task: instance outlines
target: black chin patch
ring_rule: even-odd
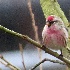
[[[49,22],[48,27],[49,27],[55,22],[51,21],[47,21]]]
[[[49,27],[52,25],[49,23],[48,26]]]

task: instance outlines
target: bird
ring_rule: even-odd
[[[51,15],[46,18],[46,23],[44,27],[42,32],[42,36],[43,44],[48,48],[55,50],[60,50],[61,52],[61,54],[59,55],[63,56],[62,51],[63,48],[66,48],[67,44],[68,34],[68,32],[64,24],[64,23],[61,18],[55,15]]]

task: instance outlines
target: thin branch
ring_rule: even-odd
[[[19,47],[22,58],[22,62],[24,69],[25,70],[26,70],[26,67],[24,61],[23,53],[23,49],[22,44],[19,43]]]
[[[46,58],[44,59],[33,67],[31,67],[33,68],[28,70],[33,70],[37,68],[38,66],[46,61],[49,61],[54,63],[58,63],[63,65],[67,65],[66,64],[62,62],[57,60],[53,60]]]
[[[62,57],[56,52],[54,52],[48,48],[44,46],[32,39],[26,35],[23,35],[19,33],[15,32],[12,30],[10,30],[0,25],[0,29],[8,33],[18,37],[23,39],[27,41],[32,44],[41,49],[47,53],[50,54],[55,57],[61,60],[66,63],[66,64],[70,69],[70,60],[66,59],[68,58]]]
[[[35,35],[35,40],[40,43],[40,42],[38,34],[38,26],[36,26],[35,21],[34,15],[32,11],[31,0],[28,0],[28,7],[32,21],[32,25]],[[42,57],[41,54],[41,50],[42,49],[38,48],[37,47],[39,56],[40,62]],[[40,70],[42,70],[42,63],[40,66]]]
[[[10,63],[1,55],[0,54],[0,58],[5,62],[0,61],[1,63],[10,68],[13,70],[21,70]]]
[[[9,65],[8,64],[1,61],[0,62],[1,63],[12,70],[14,70],[14,68]]]
[[[67,65],[65,63],[58,60],[53,60],[46,58],[46,61],[49,61],[54,63],[58,63],[63,65]]]
[[[42,60],[42,56],[41,49],[38,48],[38,53],[40,61]],[[42,64],[40,64],[40,70],[44,69],[42,68]]]
[[[31,2],[31,0],[28,0],[28,7],[30,14],[32,21],[32,25],[35,35],[35,37],[36,41],[40,43],[40,41],[38,35],[38,28],[35,23],[35,20],[34,15],[32,11]]]
[[[40,43],[39,37],[38,34],[38,26],[36,26],[35,21],[34,15],[32,11],[31,0],[28,0],[28,7],[32,21],[32,25],[35,35],[35,40]],[[39,58],[41,62],[41,57],[42,59],[41,54],[41,49],[40,48],[36,48],[38,49]],[[42,70],[42,65],[40,65],[40,70]]]

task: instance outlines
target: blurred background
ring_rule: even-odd
[[[31,19],[27,4],[27,0],[0,0],[0,25],[6,26],[5,27],[20,33],[27,35],[33,39],[35,39],[34,37],[34,33],[33,28],[31,23]],[[1,30],[0,31],[0,54],[1,54],[10,62],[14,65],[20,68],[22,69],[20,70],[23,70],[22,61],[21,55],[19,49],[19,43],[21,43],[23,45],[24,49],[24,59],[26,67],[27,70],[34,66],[34,65],[40,61],[39,58],[37,48],[25,41],[23,41],[23,40],[16,37]],[[31,0],[32,5],[32,9],[35,16],[36,25],[38,26],[38,34],[41,42],[42,39],[41,34],[43,28],[45,24],[45,18],[42,11],[40,4],[40,1],[38,0]],[[70,0],[58,0],[59,3],[67,18],[70,23]],[[43,64],[43,70],[65,70],[66,66],[58,64],[54,63],[56,64],[50,62],[46,62],[44,63]],[[42,52],[42,59],[49,57],[48,58],[52,57],[50,58],[55,59],[57,59],[52,56],[48,54],[44,54],[46,53],[43,51]],[[10,70],[9,68],[4,66],[4,65],[0,63],[0,68],[4,70]],[[39,70],[39,68],[38,66],[36,70]],[[60,53],[59,51],[56,52]]]

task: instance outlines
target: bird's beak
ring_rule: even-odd
[[[48,22],[46,23],[49,28],[50,26],[52,25]]]

